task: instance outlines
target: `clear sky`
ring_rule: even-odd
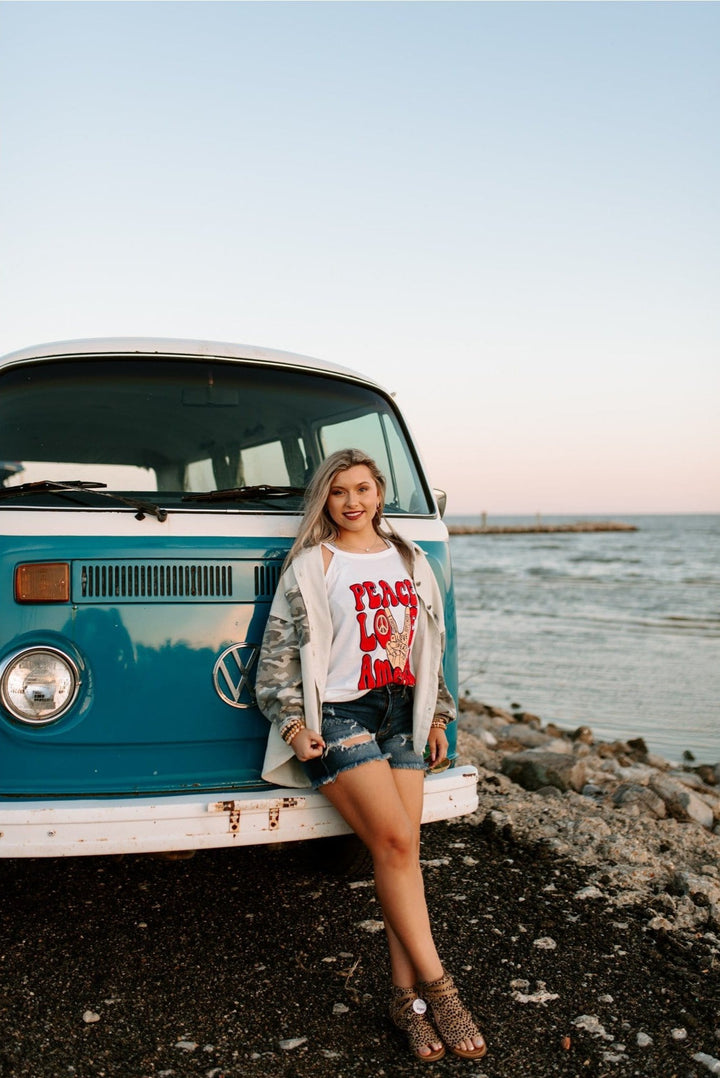
[[[314,355],[362,371],[396,392],[421,446],[433,483],[449,492],[448,513],[608,513],[720,511],[719,196],[720,4],[685,2],[92,2],[25,2],[0,3],[0,353],[42,341],[121,334],[204,338],[258,344]]]

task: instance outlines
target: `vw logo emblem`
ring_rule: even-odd
[[[218,657],[213,670],[213,684],[218,695],[230,706],[238,708],[249,708],[255,706],[255,692],[248,676],[257,661],[260,650],[259,646],[246,642],[232,644]]]

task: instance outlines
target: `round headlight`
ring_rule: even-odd
[[[80,683],[78,668],[68,656],[55,649],[38,647],[14,654],[3,664],[0,680],[0,701],[10,714],[21,721],[34,725],[41,725],[54,721],[70,708],[76,697]]]

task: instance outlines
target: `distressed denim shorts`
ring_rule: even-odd
[[[392,684],[368,692],[359,698],[352,701],[322,704],[322,734],[326,747],[322,756],[302,763],[307,775],[315,789],[334,781],[340,773],[374,760],[387,759],[392,769],[424,770],[426,765],[422,754],[417,754],[413,748],[412,728],[413,724],[413,703],[412,690],[405,686]],[[370,739],[353,744],[347,744],[364,733],[370,733]]]

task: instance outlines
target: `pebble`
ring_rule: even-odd
[[[588,1015],[582,1015],[573,1020],[573,1025],[584,1030],[592,1035],[597,1036],[605,1040],[612,1041],[613,1039],[612,1035],[607,1032],[596,1016]]]
[[[335,1003],[333,1006],[333,1014],[342,1014],[349,1013],[349,1007],[342,1003]]]
[[[671,1035],[674,1040],[679,1042],[687,1039],[688,1034],[685,1028],[679,1027],[681,1028],[675,1028],[671,1031]]]
[[[539,1003],[544,1004],[548,1002],[559,998],[558,993],[552,993],[547,991],[545,983],[541,981],[537,981],[537,990],[533,993],[528,994],[518,991],[513,992],[512,997],[516,1002],[524,1004],[531,1003]],[[528,982],[515,981],[514,984],[523,984],[528,987]]]
[[[376,933],[384,930],[384,922],[381,920],[375,920],[371,919],[369,920],[365,920],[359,923],[357,927],[370,933]]]
[[[87,1024],[91,1024],[96,1023],[100,1021],[100,1015],[90,1010],[86,1010],[83,1015],[83,1021]]]
[[[637,1046],[642,1048],[649,1047],[653,1043],[653,1039],[647,1034],[643,1032],[638,1032],[636,1039]]]
[[[705,1053],[699,1052],[693,1056],[694,1061],[701,1063],[713,1074],[720,1075],[720,1060]]]
[[[190,1052],[196,1050],[198,1046],[198,1043],[188,1040],[181,1040],[176,1043],[174,1047],[180,1049]]]
[[[554,950],[557,948],[557,944],[555,940],[549,937],[542,937],[534,940],[533,944],[536,948],[544,950]]]
[[[603,897],[603,895],[599,888],[593,885],[592,885],[581,888],[575,895],[575,899],[583,900]]]
[[[280,1048],[284,1051],[289,1051],[301,1046],[308,1041],[308,1037],[301,1037],[297,1038],[280,1039],[278,1043]]]

